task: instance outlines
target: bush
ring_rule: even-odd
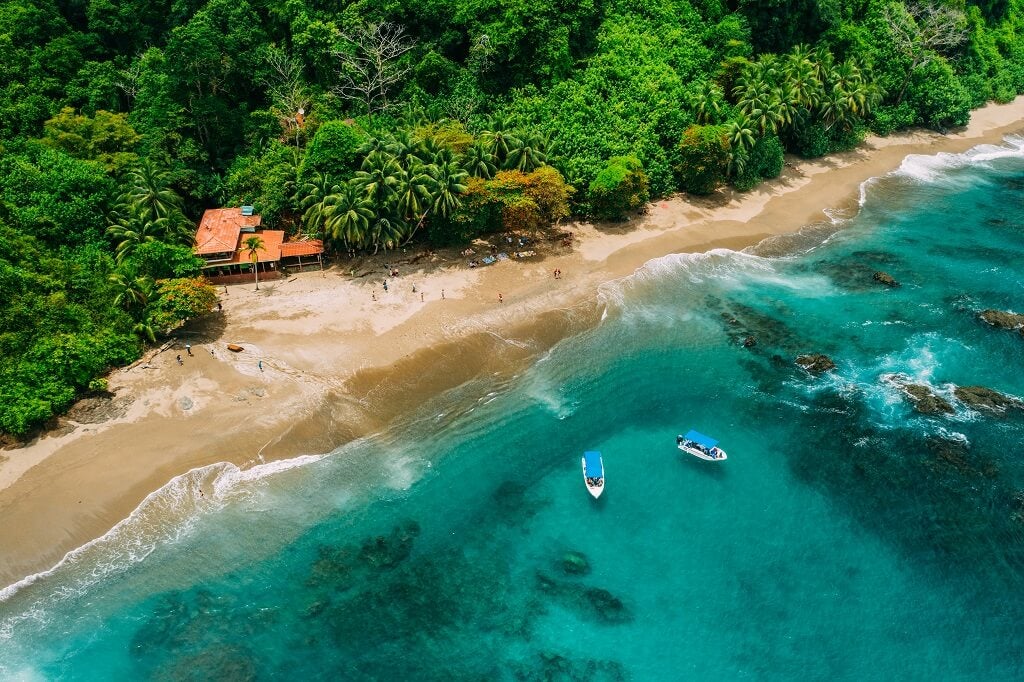
[[[800,156],[806,158],[817,158],[829,153],[831,146],[830,136],[823,123],[818,122],[796,128],[793,133],[793,149]]]
[[[908,99],[925,125],[941,132],[953,127],[966,125],[970,118],[970,101],[968,95],[948,64],[943,61],[934,61],[916,73],[908,95]]]
[[[154,330],[164,333],[168,333],[188,320],[210,311],[217,302],[217,292],[203,277],[195,278],[177,278],[157,281],[157,298],[147,307],[147,317]]]
[[[758,139],[748,154],[742,170],[736,177],[733,182],[734,187],[741,192],[749,191],[763,180],[776,177],[780,174],[784,165],[784,152],[782,144],[777,136],[770,135]]]
[[[679,144],[680,164],[678,171],[681,189],[692,194],[703,195],[710,194],[725,181],[728,166],[730,146],[725,128],[721,126],[706,126],[692,125],[685,131]]]
[[[609,220],[621,219],[626,212],[637,209],[649,199],[648,179],[639,160],[632,156],[611,157],[606,166],[589,185],[588,197],[594,217]]]
[[[886,136],[895,131],[911,127],[915,124],[916,114],[912,106],[905,101],[896,106],[890,105],[880,106],[875,110],[871,128],[877,134]]]
[[[358,156],[357,151],[367,137],[363,131],[354,125],[340,120],[334,120],[323,123],[316,132],[307,150],[302,166],[302,178],[312,177],[315,172],[322,172],[335,181],[343,181],[353,174],[357,167]]]

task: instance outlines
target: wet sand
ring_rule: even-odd
[[[129,368],[114,371],[108,381],[118,400],[127,403],[123,415],[102,423],[77,425],[69,434],[45,436],[23,448],[2,451],[0,471],[0,587],[53,565],[67,552],[105,533],[134,509],[147,494],[188,469],[224,460],[248,467],[263,461],[327,452],[356,437],[379,432],[426,401],[486,373],[499,383],[563,338],[595,324],[600,316],[599,285],[629,275],[649,260],[671,253],[744,248],[828,219],[825,210],[854,211],[863,181],[896,169],[908,154],[956,153],[1024,129],[1024,97],[1008,105],[991,105],[974,113],[969,128],[948,136],[918,131],[887,138],[871,138],[857,150],[814,161],[789,160],[781,177],[743,195],[725,191],[708,198],[675,197],[652,203],[647,213],[626,223],[565,225],[577,237],[570,248],[551,243],[548,256],[473,269],[424,257],[414,265],[404,265],[423,249],[393,255],[401,274],[393,279],[383,272],[352,278],[344,260],[324,272],[309,270],[284,281],[229,286],[223,310],[187,332],[178,343]],[[227,342],[245,347],[240,354],[226,350]],[[184,342],[192,342],[193,358],[185,353]]]

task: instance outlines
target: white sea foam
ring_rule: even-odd
[[[935,182],[945,177],[949,170],[985,164],[998,159],[1018,157],[1024,159],[1024,138],[1017,136],[1006,136],[1002,145],[982,144],[958,154],[942,153],[931,155],[913,154],[906,156],[898,170],[892,173],[923,182]]]
[[[290,459],[274,461],[244,469],[225,461],[193,469],[168,481],[165,485],[148,495],[131,513],[102,536],[68,552],[59,562],[49,569],[29,576],[0,590],[0,603],[6,602],[28,587],[42,583],[51,576],[59,576],[60,582],[16,617],[0,620],[0,640],[9,639],[15,626],[26,619],[42,620],[46,609],[53,601],[82,595],[91,587],[141,562],[160,546],[183,538],[190,532],[201,515],[220,508],[236,496],[250,494],[254,485],[274,475],[318,461],[326,455],[307,455]],[[201,487],[209,492],[200,494]]]

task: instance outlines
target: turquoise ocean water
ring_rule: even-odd
[[[887,377],[900,372],[950,398],[953,385],[980,385],[1024,397],[1024,337],[986,327],[975,318],[981,308],[1024,309],[1024,140],[940,157],[909,157],[898,173],[867,183],[858,216],[742,252],[667,256],[600,290],[601,324],[558,345],[509,383],[482,377],[430,404],[390,433],[350,444],[328,456],[311,456],[243,472],[218,464],[169,482],[105,539],[80,550],[52,571],[4,591],[0,607],[0,676],[4,679],[330,679],[363,680],[1022,679],[1024,667],[1024,412],[999,416],[974,412],[954,400],[956,414],[934,418],[917,414]],[[715,435],[730,454],[725,463],[701,462],[675,450],[674,436],[691,427]],[[579,453],[592,448],[604,452],[607,492],[595,503],[583,489]],[[827,352],[837,371],[814,377],[792,364],[802,352]],[[890,272],[903,286],[891,290],[872,281],[875,270]],[[217,489],[200,500],[194,491],[199,479]],[[749,350],[740,343],[750,334],[759,342]]]

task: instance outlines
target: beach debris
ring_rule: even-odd
[[[837,367],[834,362],[829,356],[822,354],[802,354],[797,357],[795,361],[797,365],[809,372],[818,374],[833,370]]]
[[[974,409],[978,409],[1000,414],[1005,413],[1009,408],[1024,409],[1024,402],[991,389],[981,386],[957,386],[954,391],[955,397],[964,404]]]
[[[895,288],[900,286],[898,282],[889,274],[883,271],[876,271],[872,277],[873,280],[891,288]]]
[[[563,573],[567,575],[585,575],[590,572],[590,565],[586,555],[577,551],[568,551],[563,556],[561,560],[561,568]]]
[[[227,344],[227,349],[232,352],[238,353],[243,351],[244,349],[242,346],[232,343]]]
[[[748,335],[742,342],[743,347],[747,348],[751,348],[757,346],[757,342],[756,338],[752,335]]]
[[[178,401],[179,408],[184,411],[188,411],[194,407],[194,403],[192,399],[186,396],[182,396]]]
[[[1007,330],[1016,330],[1020,329],[1022,334],[1024,334],[1024,314],[1020,314],[1007,311],[1003,311],[992,309],[986,309],[979,313],[979,317],[985,322],[994,327]]]

